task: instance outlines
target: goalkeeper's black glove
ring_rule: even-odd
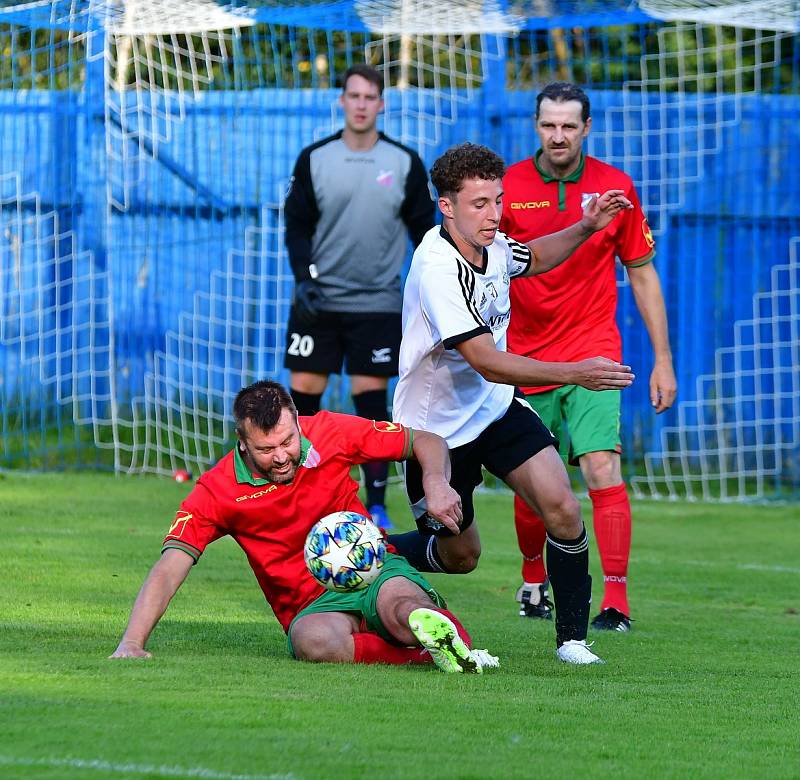
[[[300,325],[309,326],[313,325],[316,321],[319,314],[319,307],[325,298],[316,281],[312,279],[308,279],[296,283],[295,287],[294,304],[294,311],[295,317]]]

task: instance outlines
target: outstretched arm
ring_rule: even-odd
[[[666,310],[659,278],[655,268],[651,263],[636,267],[629,267],[627,271],[636,303],[649,335],[654,352],[655,360],[650,379],[650,401],[657,414],[671,407],[676,397],[677,387],[668,335]]]
[[[193,564],[193,559],[187,554],[177,549],[167,549],[152,568],[145,581],[135,601],[127,627],[117,648],[110,658],[148,658],[152,655],[144,649],[151,632],[166,610],[169,603],[187,576]]]
[[[607,227],[622,210],[633,208],[633,204],[624,194],[624,190],[610,190],[597,197],[593,197],[584,208],[581,220],[573,225],[558,232],[535,239],[527,244],[533,255],[531,266],[524,276],[541,274],[561,264],[585,241],[596,232]]]
[[[604,357],[597,357],[572,363],[544,362],[498,350],[491,335],[483,333],[455,346],[469,364],[488,381],[497,383],[524,386],[540,386],[574,384],[594,391],[625,388],[635,380],[629,367]]]
[[[422,471],[422,482],[425,495],[427,512],[456,534],[460,532],[460,524],[463,518],[460,498],[458,494],[449,484],[451,470],[450,465],[449,451],[445,440],[435,434],[415,429],[413,433],[413,455],[419,463]]]

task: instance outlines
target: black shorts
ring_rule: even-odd
[[[463,517],[461,527],[464,531],[474,521],[473,491],[482,481],[482,466],[499,479],[504,479],[509,473],[548,446],[557,446],[557,441],[520,394],[516,395],[505,414],[485,429],[477,439],[450,450],[451,468],[450,484],[461,497]],[[405,462],[405,481],[409,502],[420,532],[425,535],[452,536],[452,532],[426,513],[420,466],[414,459]]]
[[[289,318],[284,366],[291,371],[310,372],[324,374],[340,373],[345,362],[347,374],[386,377],[396,376],[398,372],[398,356],[401,337],[401,313],[356,313],[322,312],[311,327],[297,325],[293,307]]]

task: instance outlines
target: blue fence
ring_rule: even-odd
[[[198,295],[211,293],[214,273],[246,272],[248,251],[273,260],[273,281],[259,289],[262,325],[279,333],[271,342],[281,341],[289,274],[281,244],[278,206],[297,153],[331,127],[331,108],[339,94],[334,90],[263,89],[236,92],[210,91],[185,102],[183,118],[173,120],[155,149],[139,146],[141,127],[124,127],[127,141],[108,131],[104,107],[88,103],[90,91],[0,91],[0,196],[6,229],[0,238],[4,329],[0,334],[3,410],[9,430],[35,400],[52,405],[52,376],[75,374],[100,406],[112,403],[110,391],[89,377],[107,348],[117,404],[141,395],[156,351],[166,349],[166,334],[194,311]],[[681,136],[665,170],[672,180],[684,179],[674,206],[664,206],[653,221],[658,232],[657,263],[665,289],[681,400],[695,399],[697,376],[714,372],[716,350],[735,345],[734,322],[751,317],[754,294],[769,289],[771,267],[788,262],[789,238],[800,234],[800,97],[748,95],[720,104],[717,123],[707,129],[715,134],[717,150],[700,154]],[[499,88],[490,82],[458,102],[457,115],[436,127],[441,136],[422,151],[428,164],[449,145],[468,139],[492,144],[511,162],[536,150],[530,119],[535,92]],[[626,451],[635,455],[660,448],[659,428],[671,422],[671,412],[656,420],[649,407],[647,381],[651,359],[649,343],[627,286],[622,286],[619,315],[627,359],[640,379],[626,395],[623,429]],[[595,149],[599,157],[622,157],[622,146],[636,159],[629,173],[653,181],[664,171],[648,171],[666,135],[641,133],[626,138],[620,123],[621,91],[592,91]],[[41,324],[14,318],[14,307],[37,312],[24,296],[51,296],[53,325],[36,346],[25,338],[42,332]],[[91,350],[56,335],[70,317],[110,321],[112,330],[93,329]],[[703,94],[660,112],[660,121],[671,127],[703,120]],[[207,328],[208,343],[224,343],[232,320],[245,319],[241,294]],[[107,312],[88,312],[87,285],[75,280],[94,275],[92,294],[108,294]],[[60,370],[34,368],[24,355],[35,347],[41,355],[58,356]],[[400,136],[402,118],[393,108],[397,93],[388,93],[387,133]],[[41,254],[49,252],[61,261],[49,267],[50,279],[24,278],[42,271]],[[58,235],[48,236],[40,223],[50,211],[58,217]],[[248,249],[248,228],[262,228],[258,240],[268,245]],[[202,382],[225,382],[223,371],[199,374]],[[262,362],[262,370],[279,371],[280,354]],[[20,213],[28,219],[17,236],[13,223]],[[125,144],[138,153],[125,163]],[[108,186],[112,201],[125,205],[108,209]],[[123,193],[117,181],[130,182]]]

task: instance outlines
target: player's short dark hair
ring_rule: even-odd
[[[584,123],[587,121],[590,115],[590,102],[588,97],[584,90],[574,84],[567,82],[554,82],[545,86],[541,92],[537,95],[535,116],[538,120],[541,104],[544,99],[548,99],[557,102],[578,101],[581,105],[581,116]]]
[[[502,158],[486,146],[466,142],[449,149],[435,161],[430,171],[431,180],[440,196],[454,195],[462,189],[466,179],[496,180],[502,178],[505,173],[505,165]]]
[[[383,94],[384,86],[384,79],[380,72],[373,67],[363,63],[357,63],[348,68],[344,74],[341,81],[342,92],[346,91],[348,79],[352,76],[359,76],[378,87],[380,96]]]
[[[245,436],[244,425],[245,420],[250,420],[259,430],[267,432],[273,429],[279,422],[283,409],[288,409],[296,416],[297,410],[290,394],[284,386],[276,382],[268,380],[261,380],[241,389],[237,395],[233,405],[233,413],[237,433],[241,436]]]

